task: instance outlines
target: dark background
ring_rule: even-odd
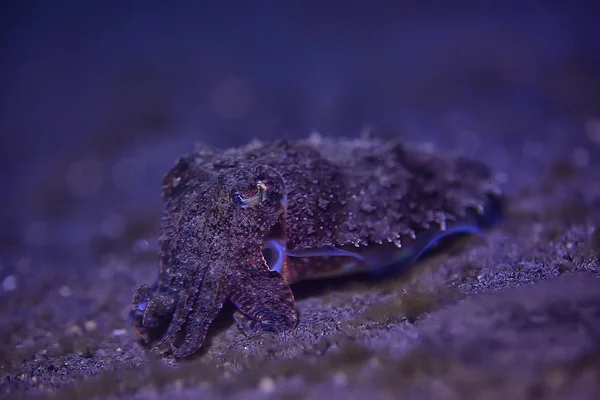
[[[170,143],[168,159],[189,148],[189,143],[200,140],[219,146],[242,145],[252,138],[302,137],[312,130],[333,135],[353,135],[366,125],[401,130],[410,125],[424,125],[424,132],[450,125],[466,129],[506,131],[507,137],[533,134],[532,124],[571,118],[581,121],[598,116],[600,100],[600,38],[597,34],[597,20],[591,3],[573,2],[546,5],[534,2],[457,2],[450,5],[427,6],[417,2],[367,4],[353,1],[344,6],[293,1],[252,3],[232,2],[212,7],[199,2],[132,2],[20,1],[3,7],[0,122],[4,189],[23,204],[22,188],[33,187],[74,160],[119,151],[128,152],[139,143]]]
[[[208,2],[164,1],[94,2],[66,1],[4,1],[0,15],[0,172],[1,186],[0,281],[9,283],[0,293],[2,311],[3,365],[36,377],[31,363],[47,343],[36,339],[33,332],[46,329],[61,332],[90,318],[90,308],[104,288],[95,283],[97,272],[118,270],[116,286],[122,289],[108,307],[122,327],[128,299],[136,285],[153,279],[155,273],[156,235],[161,203],[159,182],[177,157],[192,150],[196,141],[219,147],[243,145],[253,139],[302,138],[314,130],[326,135],[354,137],[368,127],[412,140],[422,140],[487,162],[501,178],[514,205],[555,234],[599,219],[591,205],[598,198],[596,166],[600,156],[600,42],[597,13],[592,2],[441,2],[437,5],[417,1],[324,3],[300,1],[228,2],[208,6]],[[51,294],[67,284],[72,292],[70,306],[55,302],[61,311],[48,328],[35,314],[41,303],[55,304]],[[581,172],[550,195],[542,183],[558,163]],[[558,209],[575,198],[590,215],[543,214],[542,209]],[[533,227],[530,219],[527,225],[505,234],[508,241],[522,244],[536,235],[521,230]],[[596,225],[577,231],[583,244]],[[78,380],[70,369],[57,385]],[[132,337],[127,350],[142,358]],[[71,357],[81,349],[66,350],[59,357]],[[508,288],[523,282],[507,281],[497,285]],[[100,361],[96,371],[114,369]],[[15,380],[1,386],[7,392]],[[505,250],[493,248],[500,258]],[[123,260],[117,269],[113,260]]]

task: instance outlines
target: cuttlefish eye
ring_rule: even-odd
[[[267,192],[268,187],[266,183],[259,181],[256,186],[249,190],[237,192],[232,195],[232,200],[233,204],[240,208],[244,208],[256,206],[265,200]]]

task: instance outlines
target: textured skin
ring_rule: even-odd
[[[153,341],[153,334],[166,326],[166,330],[154,348],[170,343],[174,355],[178,357],[190,356],[201,347],[210,324],[226,301],[231,301],[251,324],[277,332],[293,329],[298,321],[289,284],[318,274],[304,262],[286,263],[282,274],[270,270],[262,255],[262,246],[269,237],[283,238],[289,251],[327,246],[361,248],[405,243],[434,230],[443,230],[454,221],[485,214],[491,198],[500,199],[500,193],[487,167],[479,162],[448,156],[424,147],[410,146],[399,141],[383,141],[371,139],[335,140],[313,137],[303,141],[255,144],[219,152],[201,146],[195,153],[181,159],[165,178],[163,184],[165,207],[161,222],[161,264],[158,280],[152,288],[142,285],[134,295],[133,308],[137,331],[148,341]],[[241,207],[239,193],[251,200]],[[323,268],[324,262],[312,264]]]

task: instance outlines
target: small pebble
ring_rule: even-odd
[[[122,329],[116,329],[112,331],[112,334],[115,336],[122,336],[126,334],[128,330],[120,328]]]
[[[147,251],[149,247],[148,241],[143,239],[140,239],[133,243],[133,251],[137,253],[142,253]]]
[[[377,358],[373,357],[368,361],[368,365],[371,367],[376,369],[380,367],[381,365],[381,363]]]
[[[77,336],[82,334],[82,328],[77,325],[74,324],[69,326],[65,329],[66,334],[70,335]]]
[[[71,292],[72,294],[70,287],[66,285],[60,287],[58,293],[63,297],[67,297],[71,296]]]
[[[332,378],[335,385],[339,386],[343,386],[347,385],[348,381],[347,375],[343,372],[341,371],[339,371],[335,373]]]
[[[17,282],[16,277],[15,275],[9,275],[3,280],[2,285],[3,292],[4,291],[9,292],[15,290],[17,286]]]
[[[272,393],[275,389],[275,382],[272,378],[268,377],[262,377],[260,381],[258,386],[259,390],[265,393]]]
[[[84,323],[84,329],[88,332],[92,332],[96,330],[97,328],[97,323],[93,320],[89,320]]]
[[[180,390],[183,389],[184,385],[184,381],[181,379],[176,379],[174,383],[174,387],[176,390]]]

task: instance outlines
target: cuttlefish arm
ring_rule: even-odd
[[[227,300],[231,301],[243,316],[261,329],[277,332],[293,329],[298,321],[293,293],[280,273],[268,269],[263,261],[257,260],[257,264],[240,266],[231,269],[231,273],[219,276],[210,272],[198,275],[186,285],[190,290],[183,291],[171,308],[174,316],[162,338],[153,348],[159,348],[168,344],[174,357],[188,357],[199,350],[206,338],[209,327]],[[149,306],[143,298],[138,305],[146,310]],[[152,306],[158,300],[153,300],[148,303]]]
[[[170,321],[166,331],[160,340],[154,346],[154,350],[169,344],[174,357],[186,357],[195,353],[202,345],[207,335],[208,329],[228,298],[228,282],[216,273],[212,273],[208,268],[201,268],[202,273],[197,274],[191,279],[184,281],[184,289],[179,292],[175,299],[169,302],[173,317]],[[163,302],[163,296],[156,296],[149,303],[147,314],[154,302]]]
[[[258,261],[255,265],[246,265],[236,269],[231,276],[229,299],[242,314],[265,330],[276,332],[281,332],[292,329],[297,325],[298,320],[293,293],[281,273],[270,269],[262,262]]]

